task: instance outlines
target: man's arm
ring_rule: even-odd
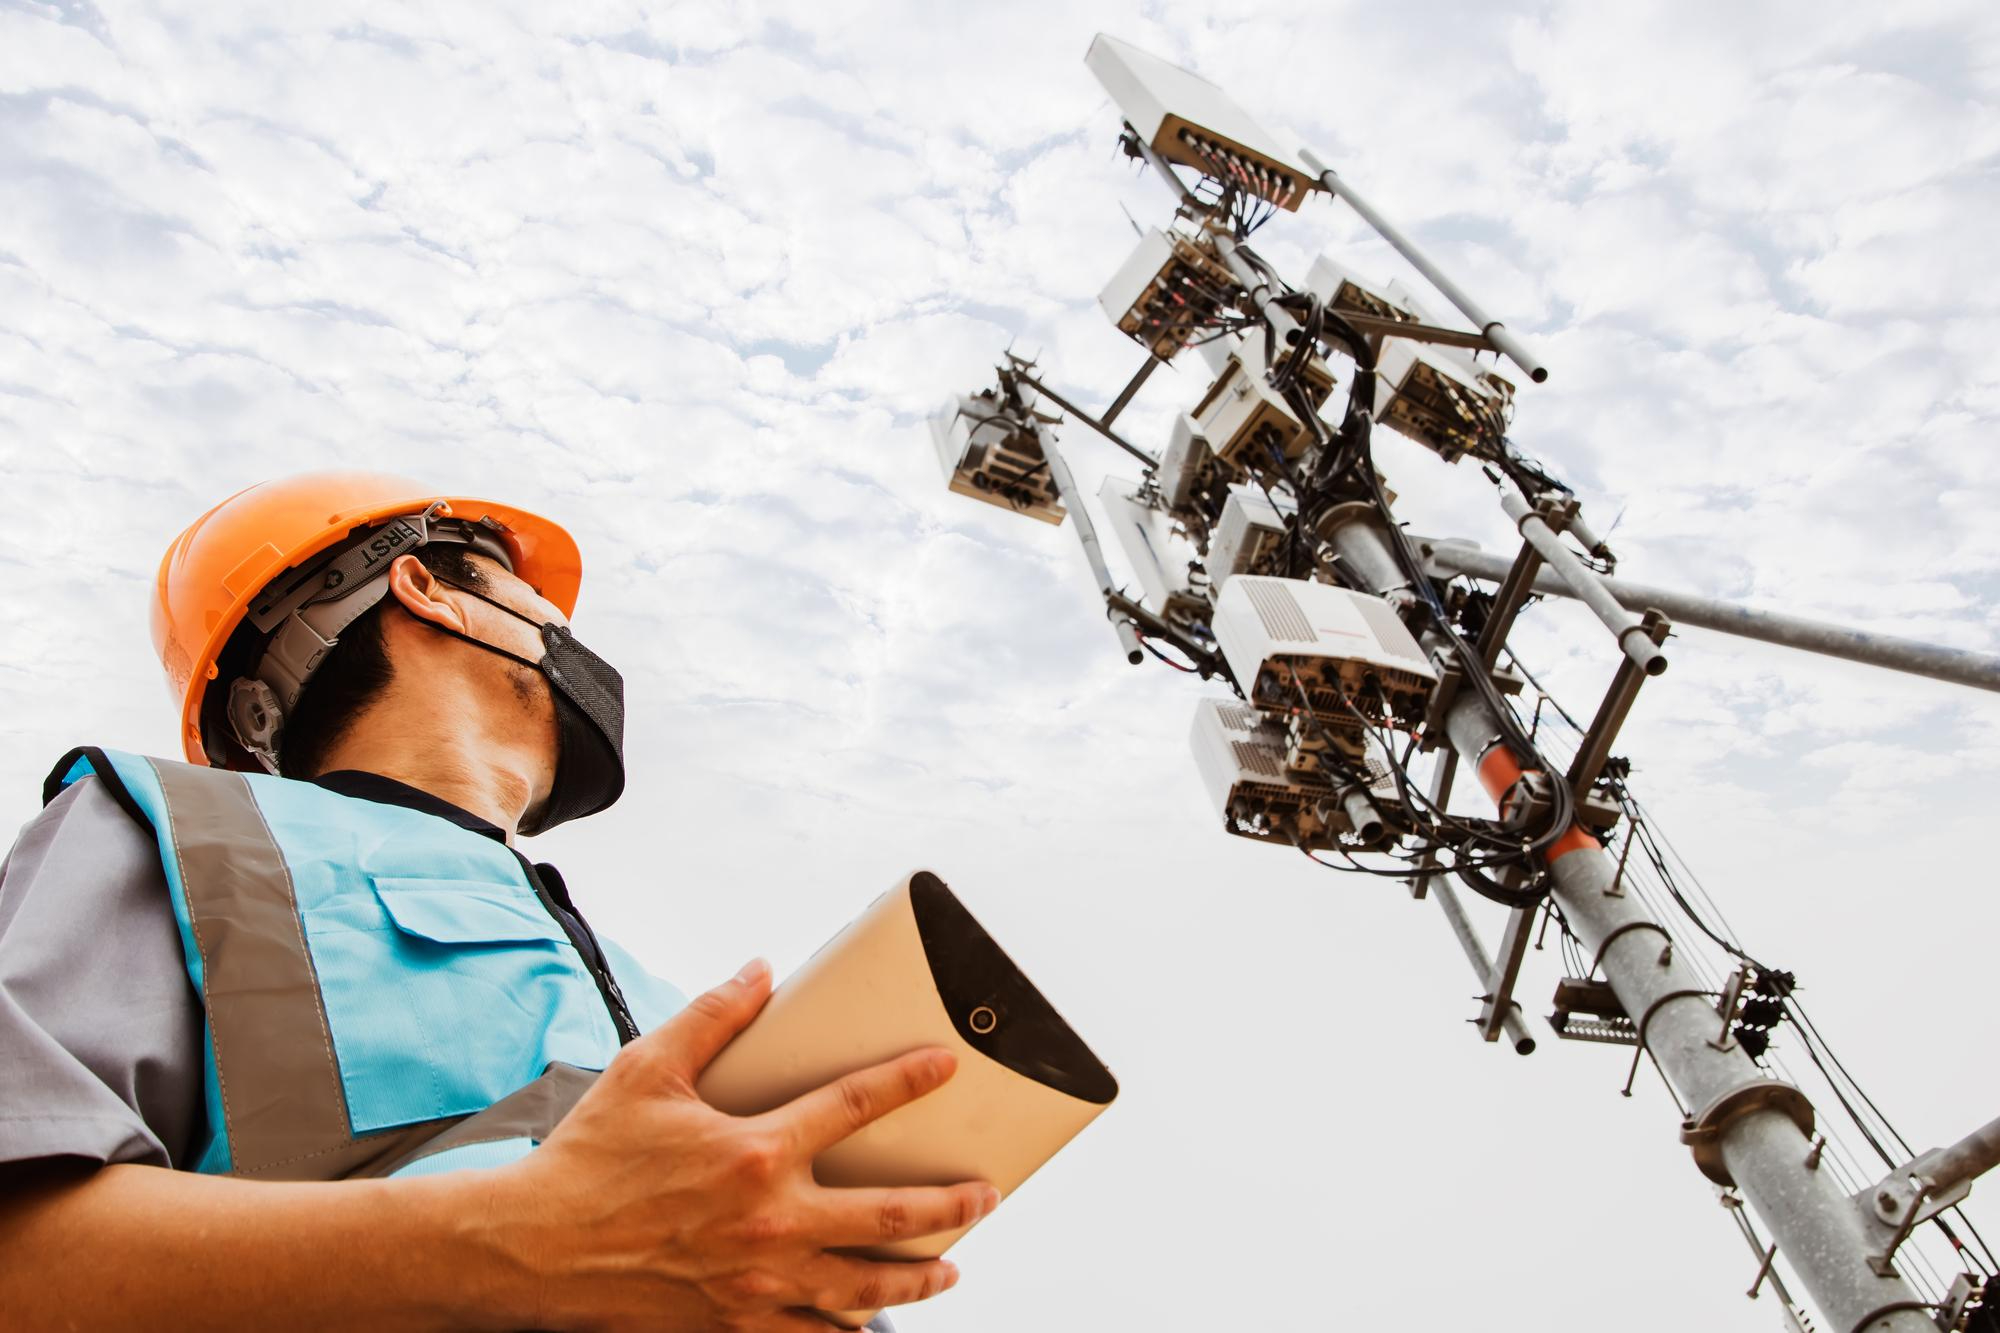
[[[202,1328],[526,1328],[531,1301],[491,1252],[491,1237],[481,1235],[481,1201],[466,1172],[417,1178],[323,1183],[265,1183],[134,1165],[101,1166],[61,1159],[9,1169],[0,1206],[0,1282],[9,1326],[23,1329]]]
[[[953,1285],[958,1272],[949,1262],[876,1263],[828,1251],[958,1228],[990,1212],[999,1195],[985,1183],[909,1189],[823,1189],[811,1179],[811,1158],[860,1127],[940,1086],[953,1072],[949,1053],[922,1050],[842,1079],[765,1116],[734,1118],[705,1105],[692,1090],[701,1070],[769,998],[769,971],[756,963],[625,1049],[541,1148],[511,1166],[398,1179],[316,1183],[261,1183],[139,1166],[39,1166],[11,1181],[0,1203],[0,1280],[11,1327],[79,1329],[444,1328],[827,1330],[798,1307],[853,1309],[920,1301]]]

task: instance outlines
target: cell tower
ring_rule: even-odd
[[[1536,1046],[1514,991],[1530,940],[1554,926],[1566,965],[1548,1022],[1559,1038],[1632,1047],[1625,1091],[1650,1057],[1684,1115],[1677,1131],[1756,1256],[1750,1296],[1772,1289],[1798,1333],[2000,1333],[2000,1267],[1960,1207],[1974,1178],[2000,1160],[2000,1119],[1947,1148],[1915,1153],[1846,1072],[1801,1004],[1792,974],[1764,964],[1740,943],[1632,791],[1616,739],[1641,687],[1668,666],[1664,646],[1675,621],[1990,690],[2000,690],[2000,659],[1747,608],[1615,578],[1616,554],[1587,522],[1572,490],[1509,443],[1517,377],[1547,379],[1539,358],[1310,150],[1281,143],[1211,82],[1104,35],[1085,58],[1123,115],[1122,147],[1171,192],[1174,214],[1142,238],[1098,298],[1110,320],[1145,351],[1144,363],[1096,416],[1057,390],[1035,362],[1007,353],[991,386],[946,402],[931,427],[952,490],[1051,523],[1074,525],[1127,660],[1157,658],[1234,690],[1198,704],[1191,732],[1195,759],[1225,833],[1293,848],[1336,869],[1399,878],[1441,908],[1482,989],[1477,1031],[1526,1055]],[[1405,532],[1370,445],[1378,426],[1396,431],[1490,482],[1522,541],[1512,558]],[[1322,191],[1352,208],[1471,324],[1451,328],[1394,283],[1377,286],[1325,256],[1294,286],[1250,245],[1259,227]],[[1586,721],[1551,698],[1508,643],[1516,615],[1537,594],[1581,600],[1604,626],[1618,670]],[[1135,457],[1144,475],[1106,481],[1097,497],[1140,587],[1130,592],[1115,581],[1055,433],[1071,417]],[[1118,434],[1115,421],[1158,364],[1192,354],[1213,378],[1155,455]],[[1820,1105],[1771,1047],[1781,1024],[1813,1064]],[[1480,935],[1460,889],[1505,909],[1496,947]],[[1461,768],[1491,801],[1479,814],[1453,808]],[[1847,1144],[1854,1132],[1881,1162],[1870,1168]],[[1795,1298],[1776,1263],[1780,1257],[1804,1290]]]

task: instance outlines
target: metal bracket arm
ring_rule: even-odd
[[[1918,1225],[1963,1200],[1969,1194],[1973,1180],[2000,1162],[2000,1119],[1996,1119],[1948,1147],[1931,1149],[1899,1167],[1855,1197],[1866,1213],[1884,1226],[1899,1227]]]
[[[1498,351],[1482,333],[1456,330],[1413,320],[1403,320],[1363,314],[1355,311],[1339,310],[1338,316],[1365,336],[1403,338],[1413,341],[1466,348],[1478,351]]]
[[[1647,671],[1628,656],[1622,659],[1610,685],[1580,744],[1566,779],[1580,805],[1603,770],[1613,744],[1636,699],[1637,694],[1647,678]],[[1663,643],[1671,628],[1670,623],[1659,612],[1649,609],[1641,617],[1641,628],[1655,645]]]
[[[1499,652],[1525,603],[1544,564],[1543,558],[1531,543],[1524,542],[1504,581],[1496,592],[1493,604],[1475,646],[1480,659],[1490,668],[1496,663]]]
[[[1098,419],[1071,402],[1024,369],[1027,363],[1010,353],[1009,358],[1015,364],[1011,374],[1019,381],[1039,393],[1141,462],[1150,473],[1157,470],[1159,462],[1153,455],[1128,441],[1111,429],[1107,421]]]
[[[1158,356],[1150,355],[1104,411],[1100,419],[1095,425],[1097,429],[1108,432],[1109,428],[1159,365],[1165,364]]]

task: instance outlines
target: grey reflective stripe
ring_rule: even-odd
[[[229,771],[151,762],[164,798],[185,904],[202,967],[202,995],[234,1175],[283,1176],[287,1166],[333,1155],[353,1146],[346,1103],[312,958],[307,948],[288,867],[243,775]]]
[[[561,1063],[553,1063],[535,1080],[479,1112],[465,1118],[415,1149],[395,1159],[384,1159],[363,1170],[352,1173],[356,1176],[385,1176],[421,1160],[460,1146],[516,1138],[545,1139],[594,1083],[600,1074]]]
[[[302,1156],[293,1157],[254,1168],[238,1168],[231,1172],[235,1176],[276,1181],[327,1181],[383,1174],[373,1169],[379,1163],[397,1158],[457,1123],[463,1117],[448,1117],[375,1133]]]

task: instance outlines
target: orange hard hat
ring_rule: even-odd
[[[210,763],[202,734],[202,706],[207,687],[218,678],[220,656],[259,593],[279,575],[338,544],[357,530],[442,505],[437,515],[472,523],[485,519],[511,554],[514,572],[567,616],[573,612],[581,577],[581,559],[573,536],[551,520],[512,506],[428,490],[419,483],[387,474],[344,471],[305,474],[258,484],[232,495],[198,518],[169,545],[159,568],[151,617],[152,636],[180,715],[182,745],[188,760],[199,765]]]

